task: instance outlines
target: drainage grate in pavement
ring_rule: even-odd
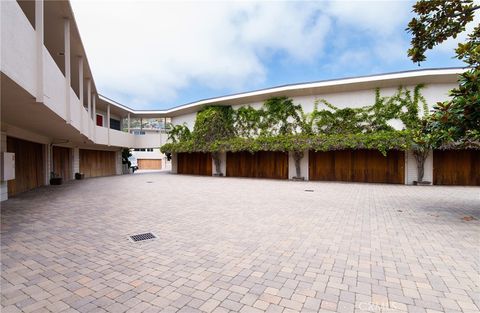
[[[145,233],[133,235],[129,236],[130,239],[134,242],[136,242],[148,240],[155,239],[157,238],[154,234],[149,232],[150,233]]]

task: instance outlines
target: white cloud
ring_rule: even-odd
[[[255,87],[265,81],[268,74],[267,62],[273,57],[280,57],[292,60],[294,64],[307,64],[318,60],[332,43],[327,41],[327,35],[348,35],[339,31],[371,32],[380,41],[402,28],[410,6],[404,2],[353,1],[343,2],[193,2],[179,1],[175,2],[147,1],[91,1],[73,0],[72,4],[98,89],[106,95],[137,108],[146,108],[152,103],[163,103],[167,107],[171,106],[181,91],[194,84],[212,89],[238,91]],[[340,31],[332,29],[333,21]],[[348,39],[343,39],[344,44],[348,44]],[[399,42],[393,38],[394,44]]]
[[[321,51],[324,37],[329,29],[328,17],[316,16],[310,5],[302,5],[298,3],[192,2],[114,2],[104,1],[96,2],[74,1],[73,6],[95,79],[101,91],[107,90],[116,94],[136,95],[128,99],[138,104],[173,100],[179,91],[194,81],[211,88],[220,88],[238,89],[264,81],[267,70],[262,63],[262,55],[280,51],[289,57],[307,62]]]

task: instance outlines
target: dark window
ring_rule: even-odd
[[[110,127],[111,129],[120,130],[120,121],[115,119],[110,118]]]

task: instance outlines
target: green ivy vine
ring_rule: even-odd
[[[286,97],[274,97],[266,100],[261,108],[257,109],[250,106],[243,106],[235,110],[230,106],[208,106],[198,112],[192,133],[185,125],[172,126],[169,135],[171,142],[161,146],[162,153],[183,152],[202,152],[251,151],[297,151],[312,150],[321,151],[345,149],[377,149],[384,154],[391,149],[409,149],[414,143],[414,135],[428,111],[427,104],[421,93],[422,85],[417,85],[411,90],[400,86],[393,96],[382,96],[379,89],[375,89],[375,102],[371,105],[358,108],[339,108],[323,99],[316,100],[312,113],[305,113],[301,105]],[[389,123],[394,120],[402,121],[404,130],[395,130]]]

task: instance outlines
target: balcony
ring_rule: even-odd
[[[31,104],[37,107],[42,104],[34,103],[37,96],[37,86],[43,86],[43,99],[44,109],[52,112],[65,121],[65,124],[55,130],[60,134],[65,134],[68,127],[73,128],[95,144],[118,147],[143,148],[158,148],[167,141],[166,135],[161,133],[151,133],[144,135],[136,135],[96,125],[96,121],[91,117],[77,95],[82,92],[79,86],[79,64],[71,64],[71,86],[67,86],[64,73],[63,58],[61,54],[52,56],[51,51],[63,51],[62,44],[58,38],[63,36],[64,29],[57,24],[55,28],[49,27],[50,33],[45,33],[45,37],[50,36],[50,50],[43,44],[41,52],[37,54],[37,41],[36,31],[20,6],[17,1],[1,1],[1,71],[22,88],[30,95]],[[38,78],[37,73],[39,55],[42,55],[43,76]],[[88,102],[87,82],[83,81],[83,94],[84,104]],[[29,113],[28,109],[19,103],[14,110],[25,110],[25,114]],[[118,112],[119,108],[115,107],[116,113],[121,115],[123,119],[127,112]],[[92,94],[96,86],[91,85]],[[85,69],[86,73],[90,75],[89,69]],[[39,79],[44,80],[36,84]],[[50,123],[46,119],[43,123]],[[97,109],[100,102],[97,101]],[[83,63],[87,64],[85,58]]]

